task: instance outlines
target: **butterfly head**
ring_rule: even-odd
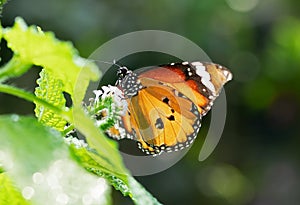
[[[142,87],[141,83],[139,82],[137,74],[128,69],[127,67],[123,66],[121,68],[120,66],[117,72],[118,78],[116,85],[120,87],[120,89],[124,92],[124,96],[127,97],[131,97],[136,95],[137,93]]]
[[[133,71],[128,70],[128,68],[124,66],[121,67],[120,66],[117,72],[117,75],[120,80],[121,80],[130,73]]]

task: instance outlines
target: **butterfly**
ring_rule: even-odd
[[[226,68],[220,65],[212,63],[196,62],[181,62],[157,66],[153,66],[136,71],[132,71],[125,67],[118,68],[118,78],[116,85],[122,92],[127,103],[127,108],[123,116],[119,119],[115,125],[108,130],[108,135],[113,138],[118,140],[126,138],[136,140],[140,149],[147,154],[156,155],[162,152],[168,152],[180,150],[191,145],[198,133],[201,126],[201,120],[211,108],[215,99],[217,98],[224,84],[232,79],[232,73]]]

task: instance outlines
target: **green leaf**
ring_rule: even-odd
[[[21,205],[29,205],[30,203],[23,198],[22,195],[18,189],[12,182],[9,177],[5,173],[1,173],[0,176],[0,204],[6,205],[4,204],[16,205],[20,204]]]
[[[63,84],[61,80],[50,77],[50,76],[47,72],[47,70],[43,69],[40,73],[40,77],[37,81],[37,82],[39,86],[35,90],[35,95],[41,99],[42,99],[52,104],[57,107],[65,107],[66,100],[65,99],[63,95]],[[67,122],[59,115],[54,112],[53,110],[47,108],[42,104],[37,103],[39,102],[35,102],[36,106],[35,111],[35,113],[39,121],[48,126],[55,128],[60,131],[63,131],[65,126]]]
[[[127,172],[125,172],[121,175],[118,173],[111,172],[111,170],[107,170],[107,168],[102,164],[106,164],[105,159],[101,159],[101,155],[96,161],[90,154],[88,149],[80,147],[76,147],[71,144],[70,149],[73,156],[79,163],[89,171],[97,175],[105,178],[115,189],[120,191],[123,195],[131,197],[135,204],[139,204],[144,205],[144,204],[151,205],[160,205],[161,203],[155,198]]]
[[[71,145],[70,150],[74,158],[84,167],[90,170],[91,171],[95,169],[96,170],[104,174],[104,173],[112,175],[118,176],[122,181],[127,182],[127,177],[128,173],[125,169],[122,173],[120,172],[116,172],[117,169],[113,170],[113,168],[111,168],[112,164],[107,165],[107,163],[109,163],[108,159],[101,155],[101,153],[96,154],[91,148],[85,149],[87,148],[75,148],[75,147]],[[97,157],[95,159],[95,153]],[[103,175],[98,175],[101,176]]]
[[[132,177],[130,176],[128,177],[130,190],[132,195],[131,197],[133,200],[135,204],[141,205],[145,204],[150,205],[161,205],[161,203],[155,198],[140,184]]]
[[[108,197],[110,190],[105,180],[95,176],[87,172],[71,159],[69,154],[69,150],[59,132],[41,125],[35,118],[29,117],[22,117],[15,115],[9,116],[0,116],[0,162],[9,176],[21,191],[24,198],[31,199],[33,203],[47,205],[57,204],[57,199],[72,201],[76,204],[81,204],[83,200],[93,200],[92,204],[109,204],[110,198]],[[96,194],[94,191],[99,190]]]
[[[7,28],[3,29],[3,37],[6,39],[8,47],[14,52],[24,64],[32,64],[43,67],[50,75],[63,82],[63,90],[65,91],[75,98],[76,102],[81,102],[84,96],[85,92],[90,80],[97,80],[100,74],[95,64],[78,56],[77,51],[70,42],[64,42],[57,40],[52,32],[43,32],[40,27],[34,26],[27,27],[26,23],[20,17],[16,18],[14,26],[11,28]],[[80,87],[74,94],[74,91],[79,79]]]
[[[71,121],[72,117],[72,110],[67,109],[59,108],[51,104],[44,100],[37,97],[31,93],[27,92],[26,91],[19,88],[14,87],[9,85],[1,84],[0,85],[0,92],[1,92],[13,95],[29,101],[32,102],[34,101],[40,104],[42,104],[47,108],[52,110],[61,115],[65,119],[68,121]]]
[[[35,118],[29,117],[21,117],[17,115],[13,115],[9,116],[0,116],[0,150],[8,154],[6,159],[3,163],[4,168],[6,169],[6,163],[9,163],[9,157],[15,158],[19,162],[13,165],[15,171],[19,171],[20,177],[23,175],[30,175],[36,171],[48,166],[49,162],[55,158],[53,151],[57,149],[61,149],[64,145],[63,141],[59,133],[42,126]],[[19,166],[23,168],[17,167]]]
[[[95,126],[94,122],[81,108],[76,106],[73,110],[73,119],[72,123],[81,134],[83,134],[92,152],[88,152],[91,158],[95,160],[99,164],[100,164],[112,173],[118,176],[125,175],[127,174],[127,169],[124,167],[122,159],[117,148],[117,144],[114,140],[109,139]]]

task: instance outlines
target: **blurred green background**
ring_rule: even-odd
[[[4,7],[2,18],[2,26],[11,26],[16,16],[22,16],[28,24],[38,25],[44,30],[53,31],[59,39],[72,41],[83,57],[87,57],[102,44],[119,35],[138,30],[153,29],[168,31],[184,36],[199,45],[213,61],[229,67],[234,75],[234,80],[226,86],[228,108],[226,125],[222,138],[212,155],[203,162],[198,162],[198,155],[209,124],[209,115],[203,122],[203,127],[195,143],[187,155],[176,165],[158,174],[136,178],[162,203],[171,205],[194,204],[225,205],[237,204],[266,205],[292,205],[300,203],[300,39],[300,2],[295,0],[160,0],[147,1],[135,0],[130,1],[62,0],[26,0],[28,1],[12,0]],[[33,114],[33,105],[11,96],[0,94],[0,113]],[[39,69],[33,69],[28,73],[19,79],[8,82],[33,91]],[[168,63],[159,61],[159,55],[144,54],[126,62],[126,66],[131,67],[147,64]],[[131,200],[122,197],[120,193],[114,191],[113,196],[114,204],[132,204]],[[7,60],[11,54],[1,52],[2,61]],[[5,42],[1,42],[1,46],[5,48]]]

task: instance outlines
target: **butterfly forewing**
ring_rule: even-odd
[[[140,77],[145,77],[155,79],[173,88],[182,93],[195,103],[201,115],[205,115],[210,109],[212,105],[214,100],[219,94],[224,84],[232,78],[230,71],[226,68],[217,64],[211,63],[192,62],[192,63],[185,62],[181,63],[174,63],[157,67],[148,68],[145,72],[140,72]]]

